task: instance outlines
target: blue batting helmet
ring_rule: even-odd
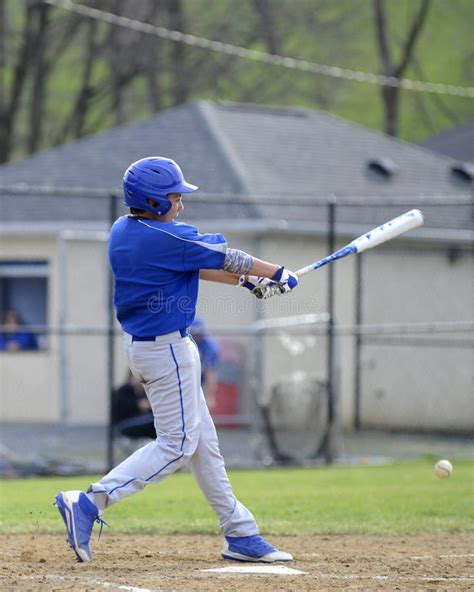
[[[170,193],[193,193],[198,187],[186,182],[178,164],[170,158],[153,156],[141,159],[131,164],[126,171],[123,178],[124,198],[124,204],[129,207],[149,211],[158,215],[165,215],[170,209],[172,204],[166,196]],[[147,198],[154,200],[158,205],[154,207],[148,203]]]

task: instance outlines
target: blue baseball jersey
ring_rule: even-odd
[[[228,244],[222,234],[200,234],[195,226],[174,222],[166,222],[131,216],[123,216],[114,223],[110,232],[108,246],[109,258],[115,281],[114,303],[118,320],[125,332],[141,337],[161,335],[189,327],[194,320],[198,290],[200,269],[222,269]]]

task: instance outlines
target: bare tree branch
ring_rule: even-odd
[[[12,142],[22,93],[27,75],[31,65],[31,58],[33,50],[34,28],[34,8],[28,4],[25,11],[25,24],[22,32],[21,47],[18,53],[17,59],[13,69],[13,81],[11,86],[10,93],[5,105],[0,114],[0,163],[9,161],[12,146]]]
[[[388,41],[387,29],[384,6],[384,0],[374,0],[374,9],[375,25],[376,37],[382,62],[384,74],[388,76],[392,75],[393,67]]]
[[[109,34],[104,44],[104,48],[107,53],[111,83],[111,110],[114,115],[115,124],[119,125],[125,121],[125,117],[123,105],[123,85],[120,81],[124,71],[134,59],[123,50],[129,47],[128,39],[133,33],[116,26],[110,25]],[[123,14],[124,0],[113,0],[110,12],[117,14]]]
[[[395,65],[391,56],[388,39],[388,30],[385,12],[384,0],[373,0],[375,31],[376,39],[382,64],[382,71],[385,76],[400,78],[414,56],[414,51],[415,45],[421,33],[424,24],[426,20],[431,0],[422,0],[403,45],[402,55],[399,64]],[[398,124],[400,88],[395,86],[381,86],[381,92],[384,108],[384,127],[387,134],[394,136],[398,136]]]
[[[422,0],[419,10],[414,19],[408,35],[406,41],[402,54],[402,57],[399,64],[396,69],[395,74],[396,77],[401,77],[411,60],[416,42],[426,21],[428,12],[432,0]]]
[[[7,68],[6,56],[7,38],[6,40],[8,26],[7,23],[7,18],[5,6],[5,0],[0,0],[0,113],[4,111],[6,99],[6,66]]]
[[[149,38],[145,40],[144,53],[145,77],[147,88],[147,96],[150,109],[152,113],[159,112],[164,106],[163,97],[164,90],[161,84],[160,74],[162,63],[161,57],[163,46],[162,40],[158,38]]]
[[[100,49],[97,37],[98,22],[94,20],[87,21],[87,32],[85,45],[81,80],[81,84],[69,116],[56,137],[55,142],[57,144],[63,143],[71,132],[75,138],[81,138],[84,134],[84,126],[91,99],[94,93],[91,81],[94,64],[98,57]]]
[[[439,95],[433,94],[429,97],[431,101],[446,118],[453,124],[460,124],[463,120],[454,110],[450,108],[444,99]],[[416,75],[419,80],[426,80],[423,70],[419,61],[414,56],[412,59],[412,66]],[[431,114],[427,114],[431,122],[430,129],[434,132],[438,130],[432,118]],[[418,104],[424,104],[423,98],[420,92],[415,94],[419,99]]]
[[[275,29],[273,13],[268,0],[254,0],[254,4],[259,20],[260,35],[265,42],[268,52],[274,54],[281,54],[281,47]]]
[[[70,13],[64,18],[60,19],[58,23],[52,23],[50,27],[51,36],[50,45],[50,61],[53,65],[57,64],[69,45],[75,41],[78,31],[85,25],[85,21],[81,16],[74,13]]]
[[[173,43],[171,50],[171,70],[173,83],[172,94],[172,105],[179,105],[187,101],[190,93],[190,82],[185,69],[187,48],[184,44],[177,43]],[[172,29],[184,32],[186,29],[185,18],[181,0],[168,0],[166,4],[170,18],[170,24]]]
[[[45,95],[45,91],[49,70],[49,65],[46,56],[48,41],[49,13],[50,7],[45,4],[37,4],[35,14],[37,23],[34,41],[34,52],[32,68],[33,81],[30,98],[29,111],[29,126],[27,142],[27,150],[30,155],[38,149],[40,143],[44,120],[43,116]]]

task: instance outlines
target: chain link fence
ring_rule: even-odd
[[[401,196],[399,200],[300,197],[282,217],[279,199],[262,196],[245,199],[240,196],[203,196],[187,206],[186,220],[205,230],[224,232],[233,246],[295,269],[336,250],[362,233],[416,206],[425,214],[425,226],[376,249],[339,261],[303,278],[296,293],[261,304],[239,289],[203,286],[198,312],[219,346],[215,417],[224,453],[235,464],[334,462],[346,456],[355,433],[451,435],[461,439],[474,428],[474,411],[472,406],[474,333],[473,202],[471,196]],[[111,394],[125,378],[126,370],[112,304],[113,283],[109,273],[105,247],[109,224],[122,212],[119,199],[109,192],[73,188],[0,188],[2,203],[12,195],[37,214],[37,222],[2,225],[2,254],[0,260],[1,314],[16,308],[25,323],[21,331],[37,336],[35,348],[8,348],[7,336],[13,332],[11,324],[3,322],[0,358],[2,434],[41,432],[46,455],[67,458],[67,434],[82,433],[85,440],[72,464],[82,458],[108,466],[140,441],[127,442],[111,421]],[[56,202],[72,197],[73,206],[51,219]],[[248,204],[255,209],[255,218],[247,224],[244,211]],[[203,227],[201,222],[211,206],[216,216]]]

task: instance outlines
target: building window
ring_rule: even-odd
[[[0,315],[2,327],[0,331],[0,351],[20,351],[45,349],[47,345],[47,339],[45,335],[38,331],[38,327],[46,327],[48,322],[47,317],[48,287],[49,266],[47,261],[0,261]]]

